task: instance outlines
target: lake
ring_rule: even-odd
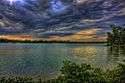
[[[125,50],[122,50],[118,48],[111,48],[107,46],[104,44],[72,44],[58,43],[54,43],[48,44],[50,43],[39,44],[35,44],[29,43],[31,44],[25,43],[0,43],[0,76],[25,76],[25,75],[37,77],[41,76],[43,79],[47,79],[52,78],[58,76],[60,72],[60,69],[63,65],[63,61],[65,60],[69,60],[78,63],[88,63],[98,67],[101,67],[105,69],[108,68],[112,68],[116,66],[118,62],[120,62],[125,59]]]

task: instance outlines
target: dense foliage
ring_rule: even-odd
[[[61,75],[56,79],[54,79],[46,81],[43,82],[41,79],[36,80],[31,78],[32,77],[11,77],[7,78],[6,76],[6,78],[4,77],[0,79],[0,83],[125,83],[125,64],[120,64],[115,68],[112,70],[105,70],[98,68],[92,66],[87,64],[77,64],[69,61],[65,61],[64,64],[64,65],[61,70]]]
[[[78,64],[67,61],[63,63],[65,64],[64,65],[61,70],[62,74],[58,79],[58,83],[123,83],[121,82],[125,83],[125,66],[124,64],[120,64],[115,68],[112,70],[106,70],[106,71],[100,68],[92,67],[91,65],[85,64]]]
[[[107,33],[108,35],[107,42],[108,40],[108,45],[112,46],[116,45],[114,46],[124,46],[125,44],[125,28],[123,27],[118,26],[114,25],[111,25],[112,31],[113,32],[109,32]]]

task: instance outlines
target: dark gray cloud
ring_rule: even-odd
[[[8,0],[1,0],[0,3],[0,33],[3,34],[11,34],[24,33],[28,34],[33,33],[37,34],[37,35],[46,37],[52,35],[59,35],[61,36],[73,34],[77,32],[78,31],[83,30],[87,28],[100,27],[106,31],[109,30],[108,26],[109,24],[113,24],[124,25],[125,17],[125,1],[123,0],[80,0],[80,3],[76,2],[73,0],[23,0],[23,2],[18,1],[11,4],[8,3]]]

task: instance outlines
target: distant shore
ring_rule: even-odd
[[[81,41],[55,41],[51,40],[53,41],[41,40],[12,40],[4,39],[0,39],[0,43],[78,43],[89,44],[93,43],[94,44],[107,43],[106,41],[100,41],[102,42],[98,41],[100,42],[91,41],[87,42]]]

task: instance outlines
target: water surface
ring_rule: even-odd
[[[59,44],[55,43],[51,44],[47,43],[48,44],[31,44],[25,43],[27,44],[19,43],[14,44],[12,43],[0,43],[0,75],[2,76],[11,75],[16,76],[14,75],[21,76],[26,75],[37,76],[41,76],[46,79],[47,78],[55,76],[57,76],[64,60],[70,60],[79,63],[87,63],[92,64],[98,67],[107,68],[112,68],[117,65],[116,64],[124,59],[125,59],[125,50],[123,50],[116,48],[110,49],[112,48],[108,47],[104,44]]]

